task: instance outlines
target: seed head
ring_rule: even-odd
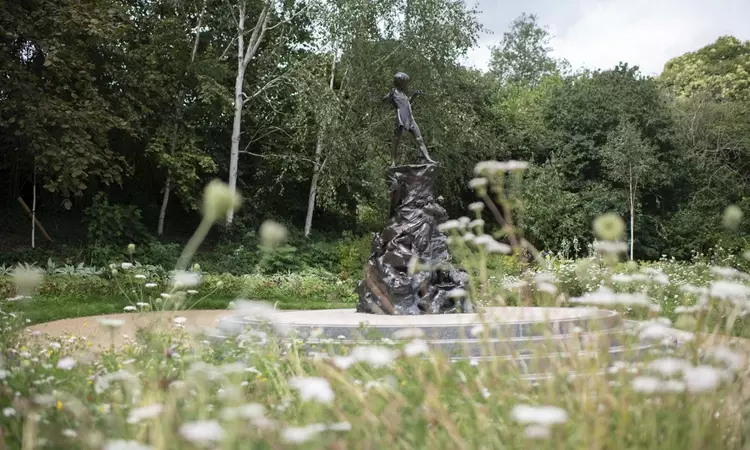
[[[743,217],[743,212],[738,206],[734,205],[730,205],[725,209],[723,217],[723,225],[727,228],[731,230],[736,230],[739,226],[742,221]]]
[[[16,287],[18,296],[30,296],[35,290],[43,282],[43,273],[41,269],[30,267],[25,268],[20,266],[13,270],[12,275],[13,282]]]
[[[234,211],[238,209],[242,201],[240,194],[231,190],[227,184],[217,179],[213,179],[206,187],[204,191],[203,211],[204,217],[212,221],[217,221],[223,219],[230,210]]]
[[[593,225],[596,236],[601,239],[608,241],[615,241],[622,236],[625,230],[625,225],[622,219],[618,215],[611,213],[597,217],[595,220]]]
[[[267,220],[260,226],[259,235],[264,246],[275,247],[281,244],[286,238],[288,233],[286,228],[282,225],[273,221]]]

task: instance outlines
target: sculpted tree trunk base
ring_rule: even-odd
[[[437,173],[437,164],[422,164],[391,167],[387,173],[390,189],[391,217],[382,232],[374,235],[371,255],[364,267],[364,279],[356,286],[359,297],[357,312],[396,315],[408,315],[474,312],[474,308],[467,299],[464,291],[469,281],[468,274],[452,267],[447,247],[447,237],[437,229],[439,224],[447,220],[447,212],[437,202],[433,195],[433,189]]]

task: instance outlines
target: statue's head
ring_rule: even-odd
[[[393,82],[395,87],[400,90],[405,90],[408,85],[410,79],[408,75],[407,74],[402,72],[399,72],[394,75],[394,79]]]

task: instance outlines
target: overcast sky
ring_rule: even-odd
[[[511,21],[524,12],[538,15],[539,23],[548,27],[553,36],[552,44],[555,56],[567,59],[574,68],[586,67],[607,69],[613,67],[620,61],[639,66],[644,74],[659,74],[668,60],[683,53],[696,50],[714,41],[721,35],[730,34],[742,40],[750,40],[750,0],[467,0],[469,4],[478,1],[481,22],[492,34],[482,35],[479,47],[470,51],[468,64],[486,70],[490,54],[489,47],[501,40]]]

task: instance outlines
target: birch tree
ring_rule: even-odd
[[[247,0],[238,0],[232,7],[236,29],[236,35],[229,46],[235,45],[236,55],[236,71],[233,100],[233,120],[230,152],[228,184],[232,192],[236,192],[242,129],[242,119],[244,106],[255,99],[271,87],[276,85],[285,78],[283,74],[272,78],[268,81],[255,89],[253,93],[249,95],[245,93],[245,76],[248,66],[258,55],[262,45],[266,42],[271,31],[289,22],[306,10],[307,6],[302,2],[292,2],[291,8],[287,2],[276,2],[272,0],[262,0],[259,5]],[[227,224],[231,224],[234,216],[234,210],[229,210],[226,218]]]
[[[629,213],[629,257],[631,261],[634,257],[635,218],[639,203],[639,191],[652,185],[660,170],[659,162],[656,156],[656,149],[645,140],[636,126],[628,121],[623,121],[608,137],[607,142],[603,149],[603,161],[608,170],[608,177],[617,184],[623,185],[627,191],[627,205]]]

